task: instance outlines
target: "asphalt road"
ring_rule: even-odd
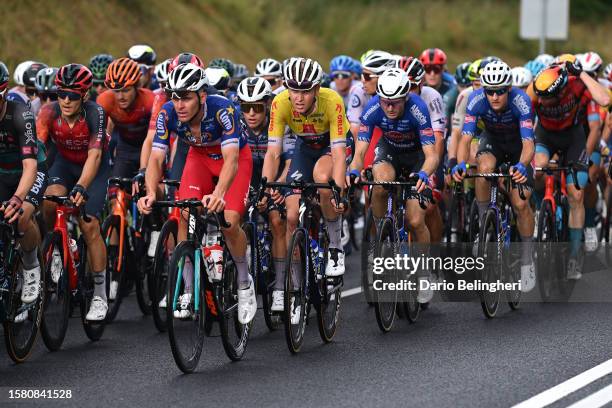
[[[282,331],[269,333],[259,312],[244,360],[233,364],[224,354],[219,336],[207,338],[198,370],[190,375],[181,374],[172,357],[167,334],[157,332],[150,317],[142,317],[133,294],[124,301],[116,321],[107,327],[102,339],[94,343],[87,340],[78,318],[72,318],[62,351],[48,353],[40,338],[30,359],[25,364],[15,365],[0,351],[0,406],[54,406],[59,405],[100,406],[261,407],[300,406],[319,407],[509,407],[531,397],[611,358],[612,303],[543,304],[527,303],[512,313],[505,304],[496,319],[484,319],[479,303],[433,303],[416,324],[398,320],[390,333],[382,334],[377,327],[373,309],[368,307],[362,293],[343,298],[340,324],[334,342],[323,345],[314,322],[308,328],[303,350],[296,356],[289,354]],[[73,397],[70,401],[32,400],[17,402],[6,399],[10,389],[71,389]],[[612,378],[605,375],[552,406],[567,406],[612,383]],[[347,260],[346,289],[359,287],[359,255],[354,253]]]

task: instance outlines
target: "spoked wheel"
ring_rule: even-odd
[[[521,264],[520,259],[521,257],[520,248],[517,244],[520,240],[518,231],[514,221],[515,220],[514,213],[510,210],[510,218],[508,221],[512,228],[510,232],[511,236],[509,249],[508,247],[502,254],[503,260],[504,274],[505,278],[504,283],[510,283],[514,289],[506,291],[506,296],[509,307],[513,310],[517,310],[520,305],[522,291],[518,284],[521,279]]]
[[[553,295],[555,277],[553,272],[556,268],[553,246],[556,241],[556,217],[552,210],[552,206],[549,200],[543,200],[537,221],[538,225],[537,243],[539,247],[537,253],[537,265],[536,263],[538,282],[538,286],[541,298],[545,302],[550,301]]]
[[[256,258],[254,258],[254,269],[251,269],[255,276],[254,278],[257,284],[257,292],[261,295],[264,318],[267,327],[270,331],[274,331],[280,328],[282,323],[280,314],[271,310],[273,299],[272,297],[276,278],[272,256],[270,250],[263,247],[257,238],[257,234],[254,234],[255,241]],[[268,235],[263,239],[267,239],[267,247],[271,248],[270,236]],[[247,242],[250,242],[249,231],[245,230],[247,233]],[[254,229],[250,223],[250,230]]]
[[[160,307],[160,303],[164,298],[166,303],[169,303],[166,296],[167,292],[168,269],[170,264],[170,260],[177,243],[177,238],[178,224],[176,220],[170,219],[164,223],[160,233],[156,248],[153,267],[153,278],[150,283],[151,288],[153,288],[150,292],[152,303],[152,314],[155,326],[161,332],[167,331],[167,318],[166,307]]]
[[[68,325],[71,302],[71,292],[69,288],[68,272],[64,265],[64,255],[61,234],[52,233],[48,237],[43,248],[44,264],[44,274],[46,283],[45,288],[46,293],[43,317],[41,328],[41,332],[44,344],[51,351],[55,351],[60,348],[64,340]]]
[[[288,347],[291,353],[297,353],[300,349],[303,342],[306,325],[307,307],[305,282],[306,266],[307,258],[306,254],[307,248],[307,238],[305,230],[301,229],[295,229],[288,249],[286,265],[285,282],[284,305],[284,317],[285,335]]]
[[[167,302],[167,315],[168,331],[171,348],[174,359],[179,369],[185,373],[192,373],[198,365],[202,351],[204,336],[205,302],[201,295],[204,291],[202,287],[196,292],[195,277],[195,249],[192,242],[183,241],[176,248],[171,258],[168,271]],[[185,294],[186,280],[190,280],[188,284],[191,288],[192,292],[191,300],[187,308],[189,316],[175,316],[174,311],[181,311],[180,305],[181,295]],[[204,279],[200,276],[200,284],[204,283]],[[204,273],[204,269],[199,269]]]
[[[150,233],[146,233],[145,235],[139,238],[135,236],[135,240],[141,241],[137,246],[139,248],[135,262],[131,262],[131,267],[133,267],[137,302],[142,313],[146,316],[151,314],[152,304],[150,288],[151,287],[150,280],[152,280],[153,270],[153,259],[147,255],[147,250],[148,244],[151,238]]]
[[[23,266],[18,256],[7,269],[6,261],[4,264],[6,273],[10,273],[9,301],[8,306],[8,318],[4,322],[4,330],[5,342],[9,356],[14,362],[19,363],[25,361],[30,354],[39,331],[43,310],[45,295],[45,274],[41,273],[38,296],[32,303],[26,304],[22,303],[21,298],[21,293],[24,282],[23,279]],[[38,254],[41,267],[43,269],[42,257]],[[3,256],[4,261],[9,257]],[[8,245],[4,250],[8,250]]]
[[[373,277],[373,260],[376,247],[376,243],[377,235],[376,226],[371,209],[369,209],[366,215],[361,248],[361,283],[364,294],[369,305],[373,305],[372,283]]]
[[[331,277],[318,280],[319,302],[315,306],[317,314],[318,329],[323,342],[328,343],[332,340],[336,332],[341,302],[341,294],[343,285],[343,281],[342,277],[337,278]],[[323,249],[323,253],[328,253],[329,240],[326,232],[319,244]],[[320,266],[324,271],[325,264]]]
[[[402,290],[402,300],[401,304],[402,316],[407,318],[410,323],[415,323],[418,319],[421,310],[421,306],[417,300],[418,290]],[[409,242],[400,242],[400,253],[411,254],[410,244]],[[418,287],[418,280],[415,274],[409,274],[404,278],[410,282],[413,282],[413,287]]]
[[[219,319],[222,343],[227,356],[233,361],[237,361],[242,359],[248,343],[249,335],[254,321],[244,325],[239,322],[238,315],[238,274],[237,269],[228,251],[224,251],[224,265],[222,285],[219,292],[217,288],[217,304],[219,312]]]
[[[502,258],[502,243],[498,242],[497,231],[497,213],[490,208],[486,213],[479,235],[478,255],[485,258],[485,266],[481,272],[481,283],[495,283],[501,278]],[[500,293],[498,290],[494,291],[484,289],[479,291],[483,312],[487,318],[494,318],[499,307],[500,299]]]
[[[476,202],[475,198],[470,206],[468,224],[468,243],[472,244],[476,243],[477,238],[480,231],[480,221],[478,211],[477,200]]]
[[[81,319],[86,335],[90,340],[95,341],[100,339],[104,331],[107,319],[100,321],[89,321],[85,319],[90,307],[94,292],[94,280],[93,273],[89,265],[87,254],[88,249],[82,236],[78,241],[78,245],[80,257],[80,261],[78,267],[78,271],[80,286],[80,302]],[[107,299],[109,292],[109,286],[110,272],[107,268],[106,275],[106,287]]]
[[[385,333],[391,330],[396,314],[396,310],[398,299],[398,295],[396,290],[373,290],[373,296],[376,319],[380,330]],[[389,258],[395,258],[396,248],[392,220],[389,218],[385,218],[381,221],[376,246],[375,257],[384,259]],[[381,274],[376,275],[375,279],[381,279],[382,285],[389,284],[394,284],[398,282],[397,270],[394,268],[383,271]]]
[[[126,293],[127,271],[127,242],[121,243],[119,239],[120,233],[120,222],[119,217],[112,215],[105,219],[102,228],[102,235],[106,245],[107,253],[107,265],[106,270],[110,272],[110,280],[107,281],[110,288],[116,285],[116,290],[111,289],[109,294],[114,296],[109,296],[108,301],[108,305],[107,322],[112,322],[117,316],[123,297]],[[130,231],[125,231],[124,240],[128,239],[127,235]],[[116,244],[111,243],[111,237],[115,237]],[[120,246],[123,245],[122,255],[120,255]]]
[[[465,219],[464,221],[465,212],[464,208],[465,204],[463,197],[453,193],[451,199],[449,207],[447,223],[445,229],[446,242],[449,244],[462,242],[464,238],[464,231]]]

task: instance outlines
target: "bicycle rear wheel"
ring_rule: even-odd
[[[305,229],[299,228],[294,231],[287,253],[285,280],[284,307],[284,319],[285,335],[288,347],[291,353],[295,354],[299,351],[303,342],[306,325],[307,308],[305,278],[307,271],[307,247],[308,243]]]
[[[135,262],[131,262],[129,266],[133,267],[137,302],[142,313],[146,316],[152,314],[152,301],[150,289],[151,287],[150,280],[152,280],[153,270],[153,258],[150,258],[147,254],[147,250],[151,237],[149,231],[146,231],[144,235],[139,237],[138,234],[134,234],[134,240],[136,249],[135,258],[136,256]]]
[[[69,288],[68,272],[64,266],[65,258],[63,250],[62,239],[61,234],[52,232],[47,238],[43,247],[44,263],[44,273],[46,281],[45,289],[46,295],[41,331],[44,344],[51,351],[55,351],[60,348],[64,340],[68,325],[71,302],[71,292]]]
[[[498,242],[497,225],[497,213],[492,209],[488,209],[485,215],[479,235],[478,255],[485,258],[485,266],[481,272],[481,283],[495,283],[500,281],[502,264],[501,259],[502,243]],[[499,290],[491,291],[482,288],[479,292],[483,312],[487,318],[494,318],[499,307],[500,299],[500,294]]]
[[[376,229],[377,227],[371,209],[368,209],[364,225],[361,249],[361,285],[368,305],[373,306],[372,282],[373,278],[372,272],[373,268],[373,262],[376,246],[377,233]]]
[[[97,341],[101,338],[104,331],[107,319],[100,321],[90,321],[86,320],[86,315],[90,307],[94,291],[94,285],[93,272],[90,267],[87,255],[88,250],[83,237],[80,237],[78,243],[79,253],[81,257],[78,267],[78,271],[80,286],[80,302],[81,319],[83,327],[88,338],[93,341]],[[106,272],[106,291],[108,299],[109,288],[108,285],[111,273],[108,269]]]
[[[128,269],[126,259],[127,243],[125,242],[128,238],[127,235],[129,231],[124,231],[124,243],[120,241],[120,220],[118,216],[114,215],[110,215],[105,220],[102,227],[102,236],[105,241],[107,252],[107,265],[106,270],[110,272],[110,277],[109,286],[116,285],[116,290],[109,291],[115,298],[108,297],[108,312],[106,318],[107,322],[112,322],[116,317],[126,291],[125,289],[127,280]],[[116,236],[117,244],[111,243],[111,236]],[[123,245],[122,255],[120,255],[120,246]]]
[[[395,320],[398,295],[396,290],[373,290],[373,296],[375,312],[377,323],[381,331],[385,333],[390,331]],[[381,222],[378,234],[375,255],[376,258],[395,258],[396,249],[396,245],[393,228],[393,221],[389,218],[384,218]],[[385,271],[377,277],[381,279],[383,285],[388,284],[394,284],[398,282],[397,270],[394,268]]]
[[[556,216],[553,212],[551,202],[545,199],[542,203],[537,222],[538,226],[537,243],[538,241],[537,262],[537,270],[538,286],[541,298],[545,302],[550,301],[553,295],[554,282],[555,258],[553,248],[553,243],[556,242]]]
[[[183,319],[174,316],[174,311],[177,307],[179,302],[179,296],[185,292],[185,281],[183,274],[186,261],[190,261],[195,270],[195,248],[193,242],[183,241],[176,248],[171,258],[168,271],[167,302],[167,312],[168,332],[172,354],[179,369],[185,373],[192,373],[197,366],[202,352],[204,336],[204,328],[205,304],[202,294],[205,289],[201,287],[196,294],[194,281],[190,283],[193,291],[192,301],[188,308],[191,316]],[[196,297],[197,296],[198,309],[196,312]],[[201,275],[200,282],[204,283]]]
[[[465,237],[464,228],[465,223],[464,218],[465,212],[464,207],[465,205],[463,197],[458,197],[456,193],[452,195],[449,207],[447,222],[445,228],[446,244],[463,242]]]
[[[326,343],[331,342],[336,332],[341,302],[341,296],[343,284],[343,277],[328,278],[318,280],[319,301],[315,306],[317,314],[318,327],[321,339]],[[328,253],[329,239],[326,232],[319,244],[323,249],[323,253]],[[319,267],[324,271],[325,263]]]
[[[45,296],[45,276],[41,272],[38,297],[31,303],[27,304],[21,303],[21,293],[24,282],[23,279],[23,266],[20,258],[16,252],[12,252],[15,259],[12,260],[12,265],[8,265],[10,269],[5,266],[5,270],[12,275],[10,279],[8,319],[4,323],[4,328],[5,342],[9,356],[16,363],[20,363],[26,360],[30,354],[39,331],[41,320],[43,313],[43,307]],[[41,270],[43,265],[40,253],[38,254]],[[9,258],[3,257],[5,261]]]
[[[402,295],[403,299],[400,308],[404,315],[410,323],[415,323],[418,319],[420,312],[421,306],[417,299],[418,290],[403,290]],[[418,287],[418,280],[416,274],[409,274],[405,277],[401,278],[413,282],[413,287]],[[400,253],[412,254],[412,250],[410,242],[402,242],[399,244],[401,249],[405,245],[407,249],[404,253],[400,249]]]
[[[153,289],[150,293],[152,301],[152,314],[154,323],[159,332],[166,332],[168,323],[167,318],[166,308],[159,308],[160,301],[166,296],[167,292],[168,270],[172,254],[177,244],[177,238],[178,224],[175,219],[169,219],[162,226],[155,253],[153,268],[153,278],[151,284]],[[170,302],[166,297],[166,303]]]

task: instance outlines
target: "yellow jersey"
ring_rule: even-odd
[[[295,111],[289,98],[289,90],[282,91],[274,98],[271,109],[268,136],[268,144],[282,146],[282,140],[285,133],[285,125],[289,126],[292,132],[311,148],[318,149],[329,147],[346,147],[346,135],[350,128],[346,115],[343,100],[337,92],[328,88],[320,88],[319,93],[314,103],[315,107],[311,113],[305,116]]]

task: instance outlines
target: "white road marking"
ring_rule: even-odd
[[[588,384],[593,382],[611,373],[612,373],[612,359],[605,362],[561,383],[514,406],[511,408],[539,408],[544,407],[553,403],[582,388]]]
[[[342,295],[341,296],[342,298],[350,296],[361,293],[362,292],[362,288],[360,287],[356,287],[358,288],[354,288],[346,290],[347,291],[342,291]]]
[[[575,403],[567,408],[596,408],[601,407],[612,401],[612,385],[608,385],[608,386]]]

